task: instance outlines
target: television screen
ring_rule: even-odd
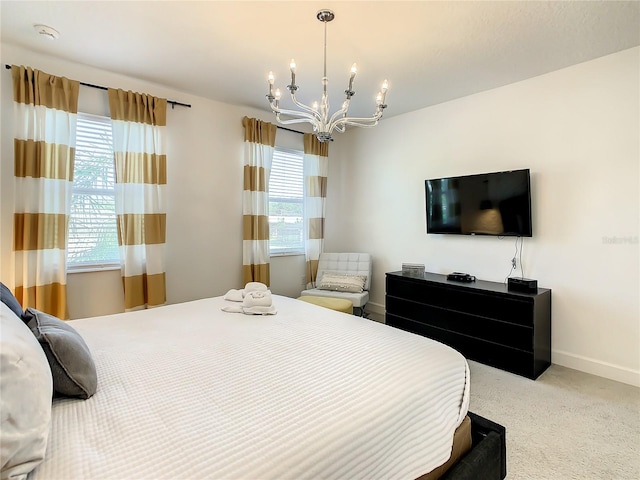
[[[528,169],[425,180],[427,233],[473,235],[517,236],[532,237],[530,181],[530,173]]]

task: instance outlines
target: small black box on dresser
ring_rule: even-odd
[[[551,363],[551,290],[538,288],[535,293],[512,292],[505,284],[480,280],[470,283],[448,281],[445,275],[425,273],[423,277],[406,276],[401,272],[386,273],[386,324],[437,340],[458,350],[467,358],[533,379],[537,378]]]
[[[537,284],[537,280],[525,278],[517,277],[509,277],[508,279],[507,286],[509,291],[519,292],[526,293],[537,293],[538,286]]]

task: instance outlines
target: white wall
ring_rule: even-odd
[[[331,152],[328,191],[326,251],[368,251],[374,256],[373,305],[383,309],[386,271],[400,270],[403,262],[424,263],[428,271],[439,273],[462,271],[490,281],[502,282],[509,272],[515,249],[514,238],[461,237],[425,234],[424,179],[523,168],[532,170],[533,238],[524,239],[523,263],[526,277],[537,279],[539,286],[552,289],[552,362],[640,386],[639,267],[638,244],[639,204],[639,48],[635,48],[532,79],[385,120],[373,130],[351,130]],[[393,109],[393,91],[389,91],[388,103]]]
[[[168,182],[167,243],[167,302],[176,303],[223,294],[229,289],[242,287],[242,221],[243,129],[241,120],[244,115],[274,121],[267,112],[217,102],[180,92],[147,82],[46,56],[17,47],[4,44],[2,48],[2,64],[26,65],[57,75],[89,83],[143,92],[190,104],[192,108],[177,107],[167,111]],[[13,172],[13,104],[11,74],[3,68],[0,78],[1,100],[0,199],[0,279],[11,287],[14,283],[12,258]],[[121,312],[124,304],[119,271],[68,274],[68,300],[71,319]],[[305,270],[304,257],[284,257],[272,259],[273,292],[296,297],[303,288],[300,279]],[[79,110],[108,116],[107,92],[87,87],[80,87]],[[292,146],[297,140],[279,130],[276,141]],[[301,147],[302,137],[297,135]]]
[[[444,237],[425,234],[423,182],[426,178],[528,167],[532,171],[534,238],[524,240],[525,275],[553,290],[553,362],[629,383],[640,385],[640,335],[638,297],[639,143],[638,47],[533,79],[382,121],[374,130],[351,130],[331,144],[325,251],[368,251],[375,258],[371,305],[384,313],[384,272],[399,270],[402,262],[422,262],[433,272],[467,271],[484,280],[504,281],[514,250],[514,239]],[[194,105],[191,109],[178,107],[168,112],[168,159],[167,290],[169,304],[223,294],[227,289],[241,287],[241,254],[242,117],[246,115],[273,121],[268,113],[200,98],[143,81],[52,58],[9,45],[2,45],[2,63],[24,64],[55,74],[91,83],[145,92]],[[1,111],[0,184],[0,279],[12,287],[13,140],[11,75],[7,70],[0,74]],[[122,311],[120,279],[117,272],[69,275],[69,302],[72,319]],[[304,272],[304,257],[272,258],[272,291],[295,297],[302,288],[299,281]],[[81,105],[92,113],[106,113],[106,94],[82,86]],[[610,238],[635,238],[635,243],[607,243]]]

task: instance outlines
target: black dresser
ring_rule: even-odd
[[[520,293],[507,290],[507,286],[501,283],[476,280],[470,283],[448,281],[446,275],[426,273],[422,276],[405,275],[401,272],[386,273],[386,324],[437,340],[460,351],[466,358],[530,378],[535,380],[551,363],[551,290],[539,288],[536,293]]]

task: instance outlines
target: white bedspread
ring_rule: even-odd
[[[445,462],[450,455],[453,433],[468,411],[469,373],[465,359],[455,351],[436,342],[362,318],[347,315],[292,299],[274,295],[275,316],[248,316],[220,312],[228,303],[220,297],[136,312],[72,321],[71,325],[79,331],[92,351],[98,372],[98,391],[90,400],[64,399],[54,401],[52,426],[45,461],[29,476],[33,479],[295,479],[312,478],[413,479]]]

